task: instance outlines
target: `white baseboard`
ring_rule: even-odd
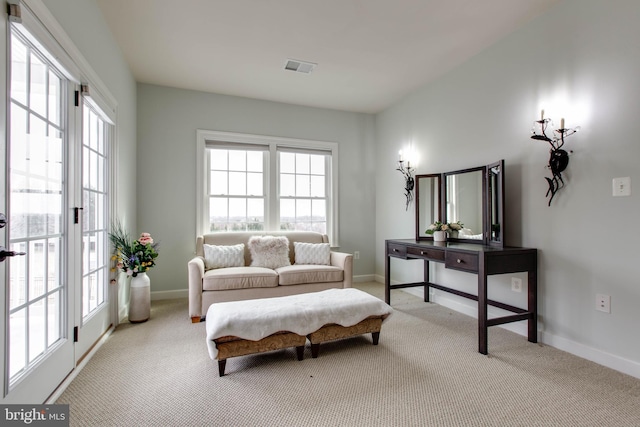
[[[541,342],[550,346],[604,366],[623,373],[640,379],[640,363],[617,356],[558,336],[544,331],[539,333],[542,337]]]
[[[151,292],[151,300],[158,300],[177,299],[188,298],[188,289],[178,289],[180,290],[162,291]]]
[[[363,275],[353,276],[353,279],[352,279],[354,283],[361,283],[365,282],[378,281],[377,279],[376,281],[377,276],[373,274],[368,274],[370,275]]]
[[[547,332],[542,331],[538,331],[538,342],[569,353],[576,356],[596,363],[617,371],[640,379],[640,363],[617,356]],[[464,303],[441,294],[435,294],[431,291],[430,300],[433,302],[474,318],[477,318],[477,307]],[[524,321],[507,324],[499,325],[498,326],[523,336],[526,337],[528,334],[526,322]],[[402,290],[423,299],[423,292],[422,288],[407,288]],[[501,315],[501,311],[493,310],[489,306],[489,317]]]

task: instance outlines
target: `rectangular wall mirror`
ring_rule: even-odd
[[[416,240],[430,238],[432,237],[425,232],[429,225],[443,218],[441,208],[443,204],[441,200],[442,196],[441,189],[441,174],[427,174],[425,175],[415,175],[416,189],[415,188],[416,221]]]
[[[429,225],[437,221],[448,223],[460,222],[463,226],[462,230],[448,234],[448,241],[474,243],[503,247],[504,240],[504,159],[492,164],[438,174],[417,175],[415,203],[416,209],[416,240],[432,240],[432,236],[425,232]]]
[[[483,221],[485,208],[484,188],[485,186],[484,175],[485,167],[477,167],[470,169],[445,173],[445,202],[446,206],[445,213],[445,222],[450,223],[460,222],[464,227],[458,232],[450,232],[447,238],[452,238],[476,240],[482,241],[484,238],[484,225]]]

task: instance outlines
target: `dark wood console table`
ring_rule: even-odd
[[[474,300],[478,302],[478,323],[479,353],[488,354],[488,327],[523,320],[528,320],[528,341],[537,343],[537,249],[510,247],[497,247],[466,243],[438,242],[409,240],[385,240],[385,301],[390,304],[391,289],[424,286],[424,301],[429,302],[429,287]],[[528,272],[528,305],[527,310],[488,299],[487,294],[487,276],[497,274],[517,273],[515,272]],[[471,294],[430,282],[429,275],[429,262],[443,263],[448,268],[476,274],[478,278],[478,288],[477,295]],[[390,261],[391,257],[407,260],[415,259],[424,261],[424,278],[422,282],[390,285]],[[516,314],[488,319],[488,305],[497,307]]]

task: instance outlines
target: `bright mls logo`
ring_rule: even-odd
[[[27,425],[53,427],[69,427],[69,404],[59,405],[17,405],[0,405],[1,413],[0,420],[4,420],[2,426],[22,426]]]

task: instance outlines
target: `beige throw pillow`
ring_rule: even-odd
[[[228,246],[223,246],[204,244],[204,251],[205,269],[208,270],[217,268],[234,267],[239,267],[244,266],[244,244],[240,244]]]
[[[285,266],[291,265],[289,255],[289,242],[287,238],[283,236],[252,236],[248,242],[248,246],[252,259],[251,266],[262,267],[274,269]]]
[[[318,244],[299,242],[294,242],[295,256],[295,264],[330,265],[330,247],[329,243],[318,243]]]

